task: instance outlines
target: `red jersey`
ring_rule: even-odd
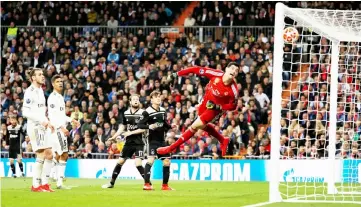
[[[238,90],[237,83],[233,80],[231,84],[225,85],[222,80],[224,73],[224,71],[207,68],[195,66],[196,67],[191,67],[177,72],[177,76],[184,76],[193,73],[198,75],[207,77],[210,80],[205,89],[204,101],[210,100],[216,104],[221,106],[223,110],[231,111],[236,109],[236,101],[238,97]]]

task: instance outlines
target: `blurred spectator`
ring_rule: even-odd
[[[118,144],[114,143],[110,146],[112,147],[109,147],[108,152],[109,156],[108,159],[114,159],[114,155],[117,154],[121,153],[120,152],[118,148],[117,149],[117,145]]]
[[[218,159],[219,157],[219,151],[216,145],[212,145],[211,148],[211,152],[210,150],[208,154],[211,156],[212,156],[213,159]]]

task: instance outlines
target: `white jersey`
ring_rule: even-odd
[[[65,104],[63,96],[55,91],[53,91],[50,95],[48,99],[48,115],[50,123],[57,129],[61,127],[65,127],[68,122],[71,122],[71,118],[65,115]]]
[[[24,101],[22,110],[23,116],[27,118],[27,122],[28,126],[36,126],[41,125],[42,122],[47,121],[46,114],[46,109],[45,98],[44,93],[42,88],[38,88],[33,85],[32,85],[26,89],[24,95]]]

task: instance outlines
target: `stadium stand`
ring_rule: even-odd
[[[270,150],[270,121],[272,92],[273,46],[274,6],[276,2],[201,2],[185,20],[184,27],[170,27],[187,3],[166,2],[158,5],[151,2],[99,2],[95,3],[75,2],[25,2],[20,5],[16,2],[2,2],[1,24],[1,43],[3,47],[1,63],[1,157],[7,157],[8,142],[5,138],[10,113],[19,114],[19,123],[26,129],[26,121],[21,116],[21,108],[24,91],[29,85],[27,78],[27,68],[34,67],[45,67],[46,83],[43,88],[47,97],[52,89],[49,81],[54,74],[61,73],[65,81],[64,95],[67,115],[80,120],[82,124],[81,128],[69,126],[70,135],[69,140],[72,158],[116,158],[122,143],[113,143],[107,140],[117,129],[121,118],[120,114],[127,108],[129,94],[139,93],[143,108],[149,105],[149,95],[151,91],[158,90],[162,92],[169,122],[178,125],[177,129],[169,131],[166,139],[170,144],[188,127],[194,118],[197,105],[202,98],[207,79],[200,77],[183,77],[172,83],[168,77],[171,73],[193,65],[207,66],[212,68],[223,69],[228,62],[234,61],[240,64],[241,68],[237,78],[240,96],[236,111],[228,113],[217,122],[217,128],[223,135],[232,138],[226,158],[236,159],[255,158],[268,159]],[[206,133],[199,131],[189,142],[178,149],[173,157],[181,159],[185,157],[196,159],[201,158],[219,159],[219,147],[216,140],[209,137]],[[316,8],[360,8],[360,4],[353,2],[289,2],[289,6]],[[299,126],[285,120],[282,140],[287,150],[288,138],[294,136],[291,130]],[[33,156],[29,139],[26,135],[22,142],[24,157]],[[290,72],[283,75],[289,79],[295,80],[298,68],[289,67]],[[294,93],[294,99],[298,99],[301,95]],[[285,89],[293,86],[284,83]],[[290,114],[285,110],[284,118]]]

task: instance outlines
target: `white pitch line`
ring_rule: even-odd
[[[240,206],[243,207],[255,207],[264,206],[272,203],[274,202],[261,202],[263,203],[251,204],[253,205]]]

